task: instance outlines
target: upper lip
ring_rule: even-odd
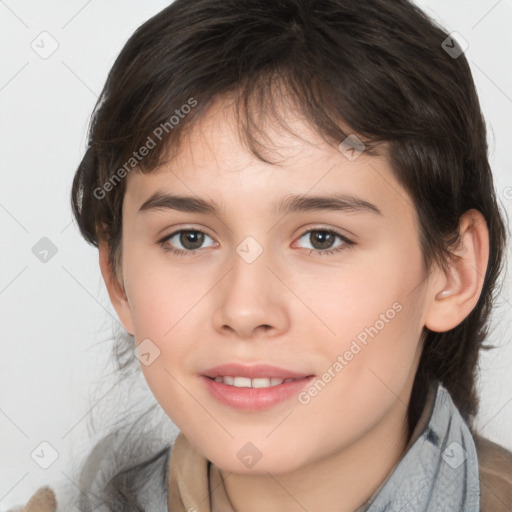
[[[296,372],[275,366],[264,364],[258,364],[249,366],[235,363],[227,363],[210,368],[204,371],[202,375],[212,378],[219,376],[239,376],[253,379],[256,378],[267,378],[294,379],[307,377],[311,375],[311,374]]]

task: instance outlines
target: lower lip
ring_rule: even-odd
[[[253,411],[268,409],[279,403],[283,402],[296,395],[308,384],[313,380],[314,376],[310,376],[285,383],[265,388],[236,387],[217,382],[210,378],[203,376],[199,376],[213,397],[224,404],[237,409]]]

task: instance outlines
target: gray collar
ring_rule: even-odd
[[[438,383],[433,383],[431,389],[435,394],[435,402],[426,426],[422,426],[419,432],[415,432],[417,437],[390,475],[365,505],[356,512],[473,512],[480,512],[480,485],[477,454],[475,444],[469,428],[461,416],[445,387]]]

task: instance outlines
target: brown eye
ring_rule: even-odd
[[[201,247],[204,241],[205,234],[201,232],[197,231],[181,231],[179,234],[179,241],[185,249],[191,250],[195,250]]]
[[[310,235],[309,239],[312,244],[315,248],[320,250],[325,249],[330,249],[335,240],[336,236],[331,232],[327,231],[313,230],[315,231],[310,231]]]
[[[331,229],[314,229],[305,232],[299,239],[304,239],[310,246],[305,249],[309,249],[309,255],[314,256],[323,256],[338,253],[356,244],[340,233]],[[336,239],[341,240],[336,246]]]
[[[203,248],[203,246],[206,237],[212,239],[205,233],[198,230],[179,230],[167,236],[158,242],[161,247],[166,251],[171,251],[177,254],[191,254]]]

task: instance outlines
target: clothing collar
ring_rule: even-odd
[[[399,462],[369,500],[355,512],[409,511],[414,512],[443,511],[480,512],[480,482],[476,447],[470,430],[454,404],[448,391],[438,382],[432,382],[427,396],[426,405],[404,454]]]
[[[356,512],[412,512],[442,511],[480,512],[480,487],[476,447],[469,428],[455,406],[447,390],[438,382],[433,382],[428,392],[425,407],[402,458],[384,481],[365,504],[358,508]],[[234,512],[225,490],[220,470],[193,447],[181,432],[177,437],[165,461],[165,481],[168,485],[166,493],[170,512]]]

